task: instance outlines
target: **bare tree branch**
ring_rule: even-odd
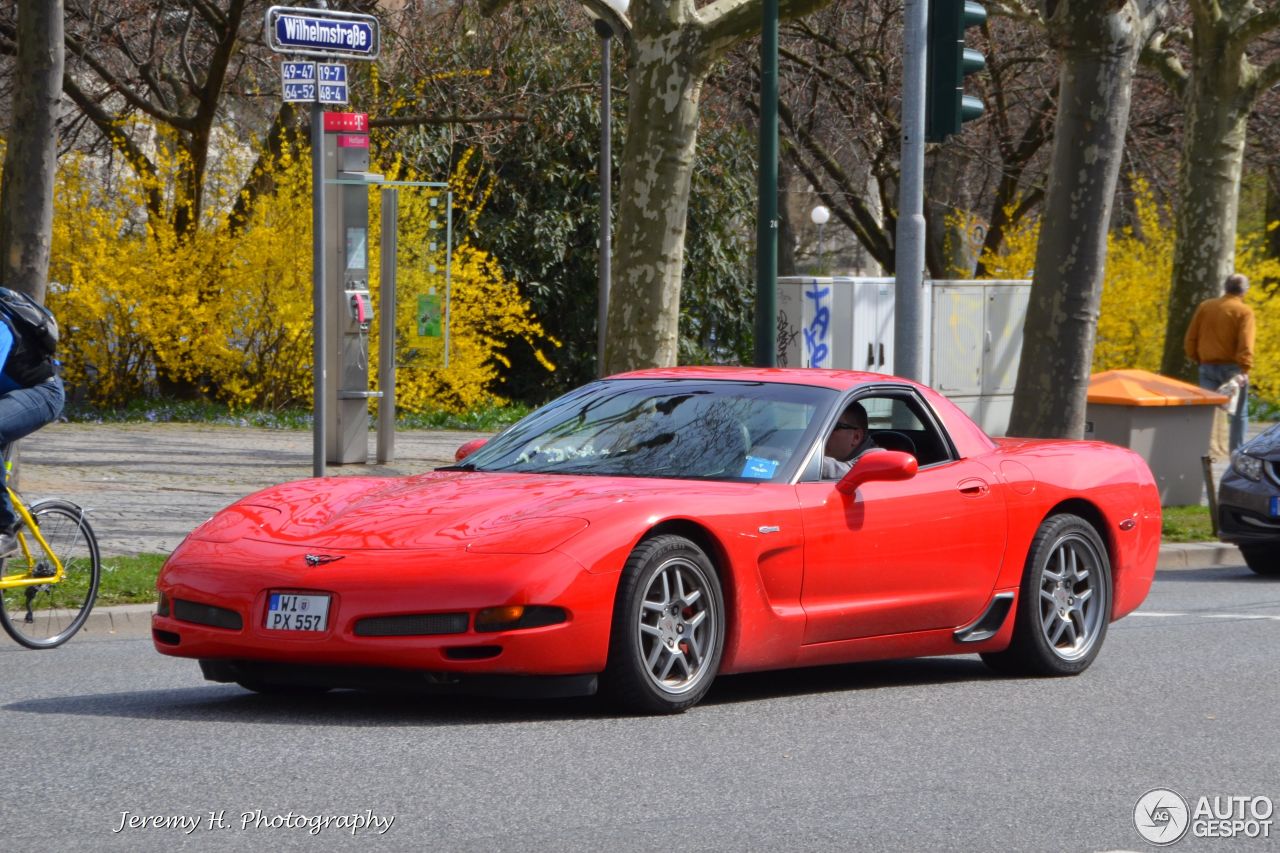
[[[482,124],[497,122],[522,122],[528,120],[528,115],[523,113],[504,112],[496,113],[468,115],[446,114],[427,114],[405,115],[372,119],[368,122],[371,128],[413,127],[428,125],[445,125],[452,124],[459,125]]]
[[[155,166],[142,149],[117,126],[115,118],[104,109],[77,84],[70,75],[64,75],[63,89],[80,110],[125,158],[132,168],[148,180],[148,210],[154,216],[162,216],[164,207],[162,194],[158,188],[157,171]]]
[[[1144,66],[1154,70],[1179,98],[1184,94],[1189,76],[1179,57],[1165,45],[1166,34],[1158,34],[1152,38],[1144,48],[1140,56],[1140,61]]]
[[[164,109],[142,97],[101,62],[82,39],[68,34],[66,40],[68,51],[90,68],[131,106],[159,121],[187,130],[192,128],[191,119],[178,113]]]
[[[1261,37],[1280,28],[1280,5],[1273,3],[1267,9],[1245,21],[1231,36],[1228,41],[1228,49],[1243,53],[1248,46]]]

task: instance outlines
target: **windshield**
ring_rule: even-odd
[[[816,432],[815,414],[826,410],[837,396],[834,390],[807,386],[753,382],[670,379],[640,379],[599,381],[562,397],[506,430],[463,461],[468,470],[671,478],[778,481],[787,478]]]

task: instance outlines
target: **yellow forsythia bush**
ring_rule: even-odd
[[[1136,201],[1137,227],[1110,232],[1093,363],[1094,372],[1113,369],[1136,368],[1158,373],[1163,356],[1175,239],[1171,213],[1159,205],[1145,184],[1137,181],[1138,195]],[[1259,397],[1280,401],[1280,294],[1270,295],[1264,287],[1251,287],[1246,299],[1254,309],[1258,325],[1254,370],[1249,378]],[[1008,232],[1005,247],[998,256],[986,256],[990,278],[1026,278],[1034,267],[1039,221],[1029,220]],[[1236,269],[1255,283],[1280,280],[1280,262],[1268,258],[1250,241],[1242,237],[1237,244]]]
[[[547,336],[513,282],[505,276],[496,258],[476,246],[470,237],[477,232],[477,219],[495,186],[474,164],[473,153],[468,153],[456,164],[448,186],[451,197],[440,189],[411,187],[400,189],[397,271],[397,363],[396,394],[399,408],[416,412],[432,406],[462,412],[493,398],[500,367],[511,365],[503,351],[506,340],[517,336],[529,343],[538,362],[550,372],[555,368],[539,346],[559,346],[559,342]],[[419,336],[417,315],[420,295],[438,297],[443,321],[448,320],[448,360],[445,364],[445,336]],[[452,207],[452,231],[455,241],[450,281],[445,278],[447,211]],[[420,182],[421,178],[396,159],[386,169],[388,179]],[[371,190],[371,233],[381,233],[381,206]],[[379,264],[380,245],[371,239],[371,263]],[[377,352],[379,331],[375,323],[369,352]],[[380,294],[375,293],[375,310],[381,312]],[[376,373],[376,358],[370,363]]]
[[[156,393],[158,376],[191,382],[211,397],[235,407],[277,408],[310,405],[312,398],[311,168],[308,152],[286,147],[275,168],[273,195],[258,200],[243,228],[231,229],[225,221],[247,162],[225,154],[207,183],[209,217],[190,235],[175,233],[169,209],[148,216],[148,198],[172,204],[172,180],[184,164],[159,148],[159,177],[150,181],[122,166],[109,171],[81,157],[64,157],[57,180],[52,257],[48,301],[63,327],[64,376],[98,405],[111,406]],[[440,221],[449,198],[443,190],[401,192],[397,328],[397,398],[401,410],[418,411],[433,407],[461,411],[488,401],[502,402],[494,392],[506,342],[518,336],[528,342],[548,370],[554,369],[539,348],[552,345],[514,285],[504,276],[496,259],[472,244],[472,227],[453,229],[462,236],[451,257],[449,365],[445,366],[443,338],[417,338],[417,294],[443,290],[447,253]],[[465,222],[472,224],[488,195],[476,191],[482,179],[465,157],[450,178],[454,200]],[[377,247],[377,191],[372,191],[370,247]],[[371,281],[378,282],[376,250],[371,255]],[[368,352],[377,354],[376,323]]]

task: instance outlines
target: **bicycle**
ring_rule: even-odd
[[[17,643],[32,649],[49,649],[65,643],[84,625],[96,600],[101,574],[100,552],[96,538],[82,508],[68,500],[46,499],[27,507],[15,490],[9,488],[8,493],[19,519],[16,534],[19,550],[0,559],[0,625]]]

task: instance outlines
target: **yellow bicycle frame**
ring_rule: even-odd
[[[47,543],[33,517],[16,493],[11,489],[7,489],[11,501],[22,522],[16,535],[25,563],[24,571],[0,574],[0,590],[61,582],[65,576],[65,571],[60,560]],[[53,575],[43,576],[32,575],[37,563],[26,537],[29,531],[56,569]],[[5,567],[15,557],[11,556],[4,563]]]

